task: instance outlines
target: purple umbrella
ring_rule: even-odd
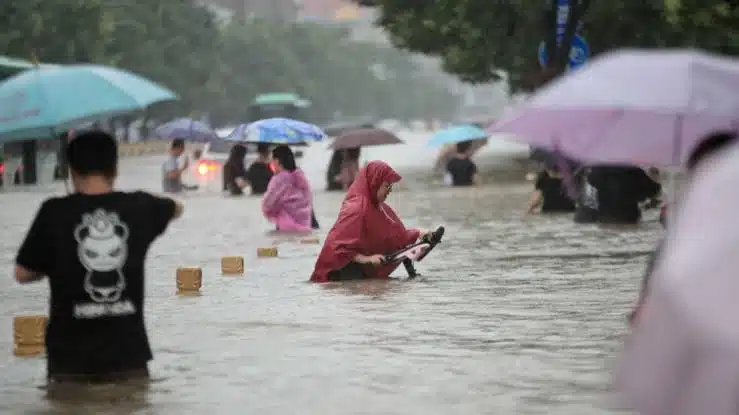
[[[553,138],[559,138],[559,149],[570,157],[600,164],[624,164],[651,165],[661,167],[682,165],[698,142],[709,134],[719,131],[734,131],[739,111],[739,61],[691,50],[666,50],[652,51],[628,49],[605,54],[579,70],[568,74],[537,91],[520,107],[492,126],[490,131],[510,133],[533,146],[554,148]]]
[[[161,139],[170,140],[179,139],[202,142],[207,142],[220,139],[215,131],[205,123],[188,118],[180,118],[161,125],[154,130],[154,136]]]
[[[736,415],[739,408],[739,325],[736,320],[739,310],[739,256],[735,253],[739,242],[739,222],[736,217],[736,207],[739,202],[739,194],[735,191],[739,186],[739,146],[704,161],[695,175],[679,209],[649,286],[649,291],[632,335],[628,340],[617,380],[619,390],[631,408],[644,415]]]

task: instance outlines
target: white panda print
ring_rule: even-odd
[[[119,300],[126,286],[126,279],[122,269],[127,259],[129,230],[128,226],[122,222],[117,214],[107,212],[103,209],[97,209],[92,213],[83,214],[81,223],[75,228],[74,236],[78,244],[77,250],[80,261],[87,271],[84,281],[84,288],[94,303],[114,303]]]

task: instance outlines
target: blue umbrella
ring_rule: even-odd
[[[96,65],[70,65],[66,66],[43,66],[25,71],[0,83],[0,143],[29,139],[52,138],[85,122],[97,120],[141,110],[154,103],[176,99],[176,95],[169,90],[130,72]]]
[[[318,126],[300,121],[283,118],[271,118],[261,120],[248,124],[243,124],[239,126],[230,134],[226,138],[226,140],[247,143],[299,144],[311,141],[321,141],[327,137],[324,131]]]
[[[428,145],[431,146],[442,146],[448,144],[453,144],[461,142],[482,139],[487,139],[489,135],[485,130],[473,125],[461,125],[448,128],[435,133],[429,140]]]
[[[158,126],[154,131],[154,136],[161,139],[170,140],[179,139],[206,142],[220,139],[215,131],[206,124],[202,122],[194,120],[190,118],[180,118]]]

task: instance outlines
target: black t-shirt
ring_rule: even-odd
[[[156,197],[144,192],[115,192],[101,195],[76,194],[46,200],[38,212],[19,250],[16,264],[47,276],[50,284],[50,300],[49,321],[46,334],[47,368],[49,375],[69,374],[84,375],[100,375],[142,368],[152,357],[144,322],[143,310],[144,286],[144,262],[151,243],[164,232],[175,213],[176,205],[172,199]]]
[[[562,179],[550,176],[546,171],[541,171],[537,177],[535,184],[535,188],[543,193],[543,201],[541,210],[543,213],[566,212],[571,212],[575,210],[574,202],[567,196],[565,187]]]
[[[473,178],[477,171],[477,167],[470,159],[454,157],[447,164],[447,171],[451,177],[453,186],[468,186],[473,185]]]
[[[270,167],[267,163],[256,161],[249,168],[247,174],[247,179],[250,184],[252,195],[260,195],[265,193],[268,185],[273,175],[273,173]]]

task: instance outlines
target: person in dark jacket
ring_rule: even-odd
[[[634,166],[598,166],[592,168],[588,180],[597,190],[598,208],[598,222],[602,224],[638,224],[642,215],[639,203],[655,196],[661,191],[661,185],[650,178],[642,168]]]
[[[533,213],[540,206],[542,214],[573,212],[575,211],[575,205],[571,198],[568,196],[563,177],[553,162],[547,164],[546,168],[539,173],[535,182],[535,189],[530,200],[528,205],[527,214]]]
[[[224,180],[224,190],[227,190],[231,195],[236,196],[243,195],[243,188],[247,187],[249,183],[247,180],[247,172],[244,164],[244,160],[247,150],[243,145],[237,144],[231,148],[228,159],[223,168]]]
[[[326,176],[327,185],[326,190],[329,191],[339,191],[344,190],[343,186],[337,179],[337,178],[341,172],[341,169],[343,161],[343,150],[335,150],[333,153],[328,166]]]

